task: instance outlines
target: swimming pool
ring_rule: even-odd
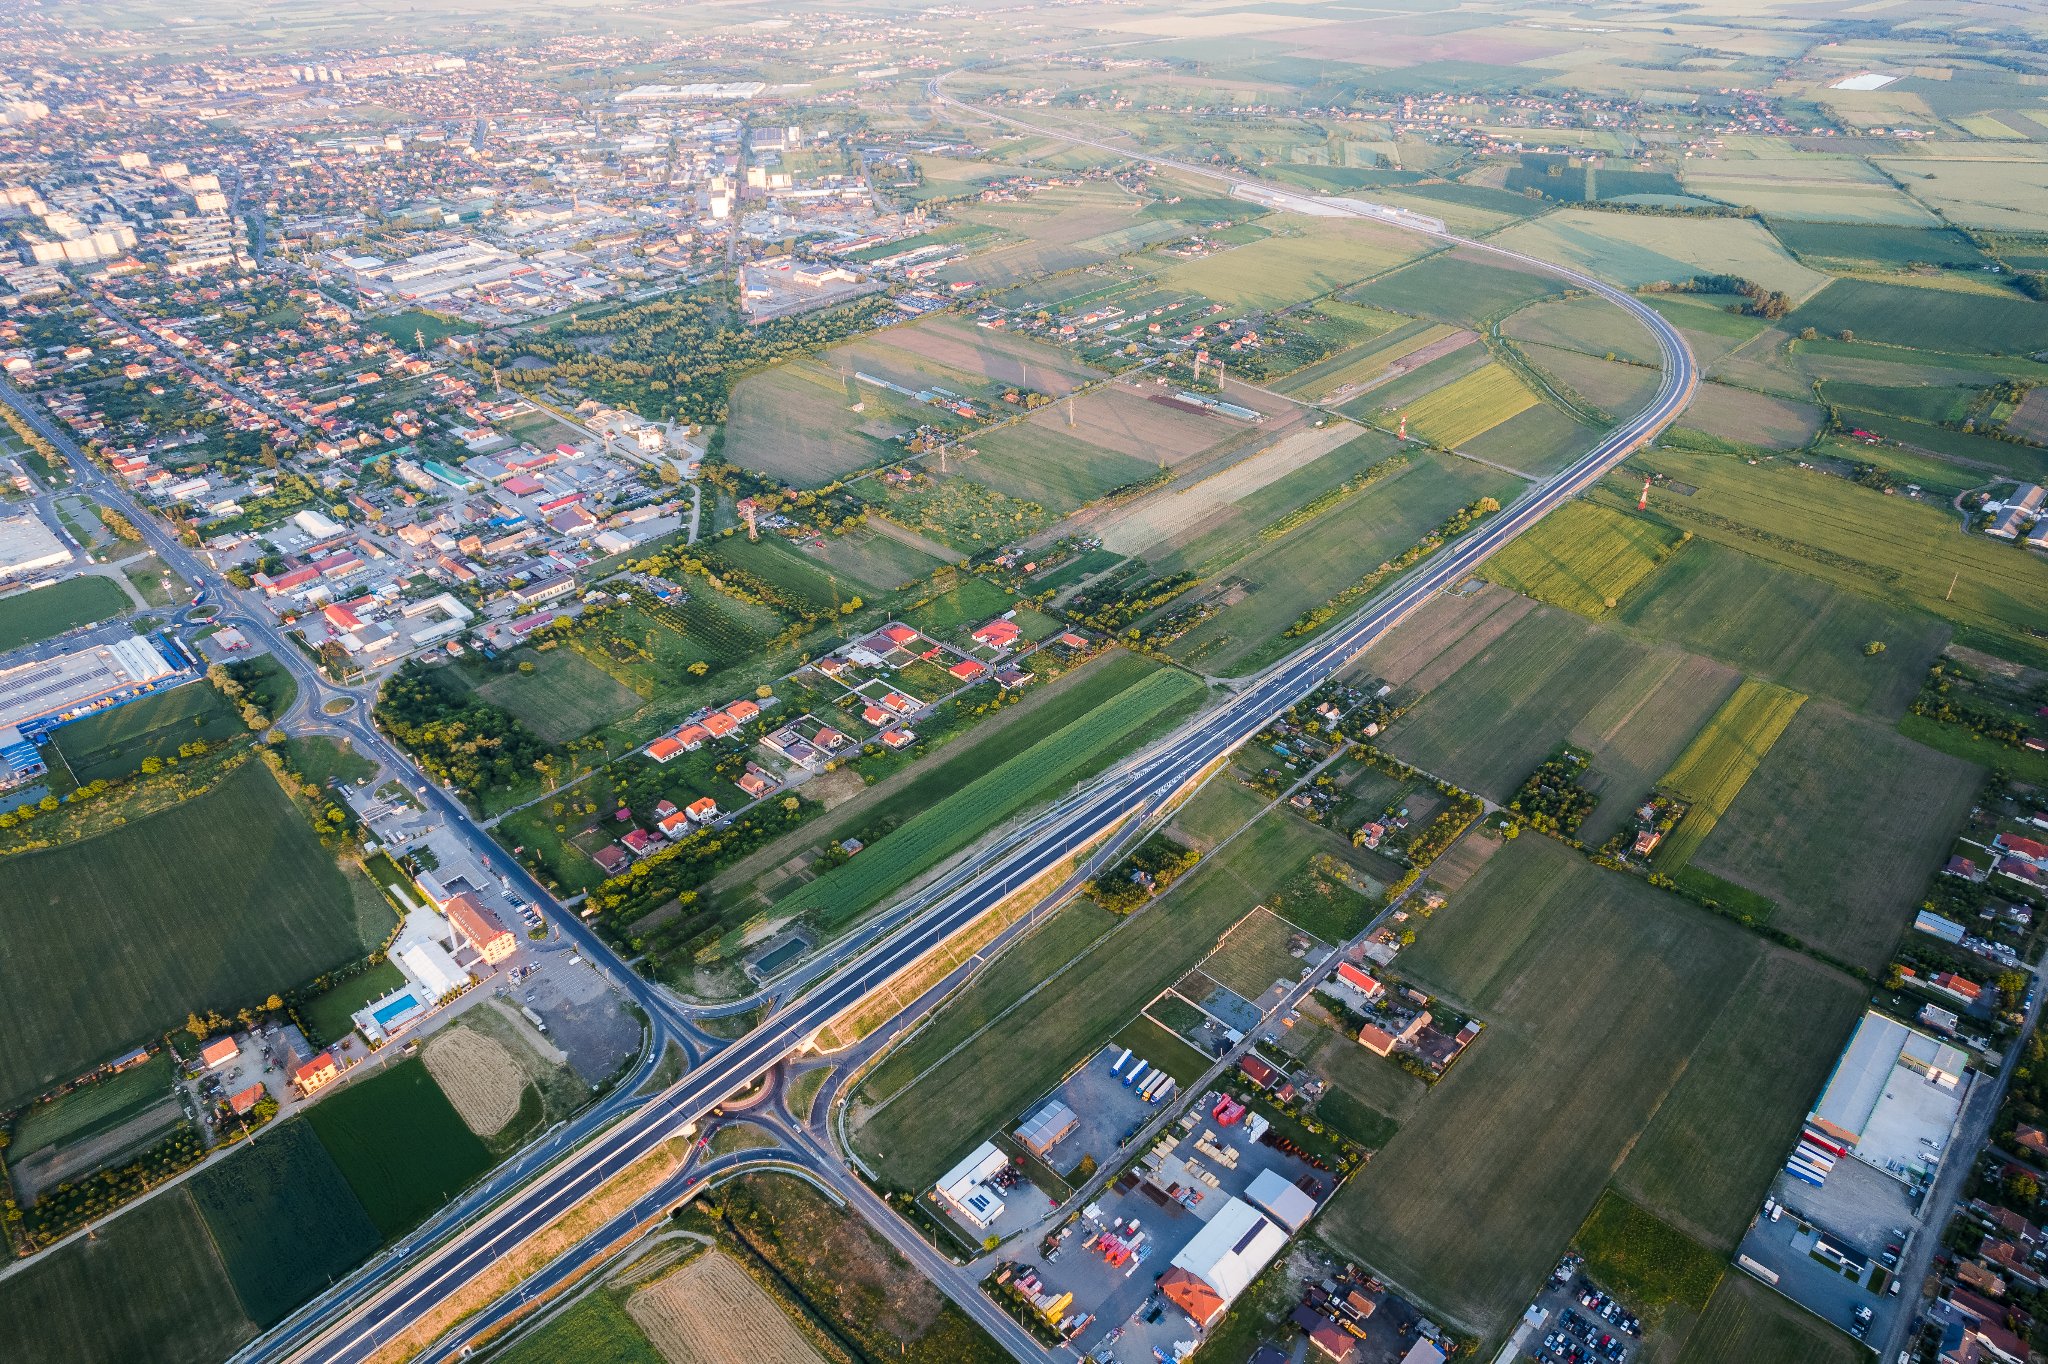
[[[408,993],[390,1000],[374,1012],[372,1016],[378,1027],[388,1029],[393,1022],[417,1010],[420,1006],[412,994]]]

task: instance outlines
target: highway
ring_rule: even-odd
[[[1583,491],[1672,421],[1690,400],[1697,381],[1693,358],[1673,327],[1633,297],[1585,274],[1436,229],[1431,237],[1547,272],[1608,300],[1635,316],[1658,338],[1664,378],[1652,403],[1568,467],[1435,553],[1341,624],[1243,685],[1236,694],[1095,780],[984,858],[894,934],[875,942],[742,1039],[702,1057],[682,1079],[549,1164],[517,1189],[493,1179],[504,1198],[436,1245],[419,1232],[375,1269],[321,1299],[246,1349],[238,1359],[361,1364],[389,1339],[490,1268],[504,1254],[773,1067],[826,1024],[1018,890],[1066,863],[1132,816],[1155,812],[1207,765],[1225,757],[1355,659],[1358,654],[1559,504]],[[556,911],[553,921],[655,1019],[657,1031],[690,1035],[684,1011],[667,993],[633,976],[575,916]],[[7,400],[72,457],[86,486],[129,511],[126,496],[91,466],[37,406],[2,388]],[[301,701],[337,693],[275,628],[258,618],[249,625],[301,679]],[[1269,203],[1385,220],[1385,211],[1352,200],[1325,200],[1255,185]],[[1233,173],[1153,157],[974,110],[1022,127],[1250,188],[1256,183]],[[144,513],[130,515],[170,564],[211,587],[190,555]],[[337,723],[370,753],[404,772],[412,763],[354,713]],[[426,798],[451,826],[487,844],[464,809],[431,783]],[[501,854],[496,862],[536,904],[554,903],[524,871]]]

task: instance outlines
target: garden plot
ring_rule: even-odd
[[[717,1364],[740,1358],[758,1364],[820,1364],[822,1357],[772,1298],[730,1256],[710,1249],[629,1299],[626,1311],[669,1364]]]

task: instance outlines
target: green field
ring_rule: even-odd
[[[890,893],[974,841],[1004,819],[1065,789],[1130,739],[1173,713],[1183,712],[1205,694],[1200,682],[1178,670],[1163,670],[1147,676],[1109,702],[1053,732],[913,817],[853,860],[834,869],[785,898],[777,907],[778,914],[815,914],[826,928],[842,927]]]
[[[826,537],[821,547],[807,551],[831,569],[856,581],[870,594],[890,591],[930,574],[947,561],[881,532],[868,530]]]
[[[1916,265],[1952,265],[1975,269],[1987,264],[1987,258],[1968,238],[1953,229],[1783,221],[1773,219],[1768,223],[1773,234],[1801,259],[1824,268],[1871,267],[1894,270]]]
[[[423,310],[406,310],[394,314],[364,318],[364,328],[386,336],[409,353],[417,353],[418,344],[422,339],[427,348],[435,348],[448,337],[473,334],[477,325],[449,315]]]
[[[1456,252],[1441,252],[1367,284],[1350,295],[1357,301],[1395,312],[1421,315],[1469,326],[1527,302],[1562,293],[1563,283],[1545,275],[1482,263]]]
[[[269,1326],[367,1257],[381,1241],[377,1230],[308,1121],[288,1121],[197,1174],[190,1183],[193,1200],[203,1216],[243,1309],[259,1326]]]
[[[1937,350],[2027,353],[2040,348],[2042,336],[2048,333],[2048,307],[2015,294],[2003,297],[1975,292],[1894,284],[1858,279],[1838,279],[1792,313],[1785,324],[1794,331],[1810,326],[1829,337],[1848,330],[1856,339]]]
[[[1940,864],[1979,790],[1982,769],[1912,742],[1889,728],[1822,703],[1809,703],[1800,712],[1692,857],[1698,868],[1779,902],[1771,925],[1839,958],[1872,970],[1881,967],[1904,928],[1925,880]]]
[[[1574,1238],[1573,1247],[1585,1257],[1585,1273],[1604,1288],[1647,1316],[1661,1315],[1665,1308],[1676,1305],[1704,1311],[1724,1271],[1724,1260],[1655,1215],[1610,1190],[1604,1192]]]
[[[1525,837],[1503,846],[1402,955],[1403,971],[1490,1025],[1458,1064],[1405,1119],[1393,1140],[1340,1191],[1325,1214],[1324,1235],[1442,1315],[1484,1336],[1505,1328],[1521,1312],[1671,1090],[1679,1082],[1735,1093],[1725,1067],[1737,1060],[1710,1043],[1756,961],[1779,953],[1742,929],[1692,909],[1632,878],[1604,871],[1548,839]],[[1782,1157],[1784,1124],[1802,1115],[1811,1093],[1750,1093],[1747,1121],[1720,1156],[1752,1169],[1756,1150]],[[1459,1208],[1459,1235],[1443,1234],[1446,1207]]]
[[[1650,648],[1564,612],[1536,606],[1425,695],[1379,742],[1403,760],[1503,803],[1560,744],[1570,743],[1592,754],[1592,787],[1602,802],[1583,834],[1598,839],[1649,791],[1688,738],[1734,685],[1730,673],[1709,661],[1669,649]]]
[[[351,783],[370,776],[378,770],[376,762],[364,757],[344,742],[323,735],[287,738],[284,747],[288,767],[306,780],[324,788],[333,783]]]
[[[522,1337],[513,1347],[497,1357],[500,1364],[667,1364],[662,1355],[654,1348],[611,1293],[601,1290],[587,1294],[535,1331]]]
[[[1060,937],[1032,944],[1013,974],[1006,959],[962,990],[934,1016],[929,1043],[921,1036],[877,1067],[858,1098],[856,1143],[892,1185],[918,1189],[933,1180],[998,1124],[1015,1116],[1076,1062],[1103,1045],[1153,996],[1183,975],[1268,890],[1285,885],[1317,853],[1340,841],[1285,813],[1261,821],[1210,862],[1178,881],[1165,897],[1083,951],[1054,987],[1019,999],[1059,958],[1059,948],[1088,941],[1088,919],[1079,915],[1060,928]],[[983,1023],[992,1024],[956,1051],[952,1049]],[[869,1114],[869,1105],[886,1100],[888,1106]]]
[[[1621,214],[1565,209],[1506,228],[1496,238],[1501,245],[1587,270],[1601,278],[1628,286],[1688,280],[1696,275],[1730,274],[1802,299],[1828,283],[1827,277],[1796,262],[1757,221],[1732,218],[1702,219]]]
[[[2029,632],[2041,624],[2040,602],[2048,596],[2048,559],[2018,552],[1985,536],[1962,534],[1953,511],[1878,492],[1785,462],[1750,466],[1737,459],[1659,449],[1639,461],[1697,489],[1690,496],[1662,498],[1654,514],[1688,530],[1806,575],[1940,617],[1954,625],[1961,641],[2021,661],[2048,662],[2048,647]],[[1641,479],[1621,472],[1600,484],[1595,500],[1633,507]]]
[[[520,655],[519,667],[485,681],[476,691],[486,700],[505,709],[541,737],[553,743],[566,742],[633,713],[642,704],[641,698],[625,685],[604,673],[571,648],[559,646],[547,651]],[[530,662],[533,672],[523,671]]]
[[[175,1073],[169,1053],[160,1051],[143,1064],[75,1090],[51,1102],[34,1107],[16,1122],[9,1147],[10,1159],[17,1162],[34,1152],[113,1129],[169,1099]]]
[[[108,620],[132,610],[129,596],[111,579],[95,575],[82,575],[60,581],[53,586],[0,598],[0,653],[58,635],[76,627]]]
[[[129,775],[148,757],[173,757],[180,746],[196,741],[217,743],[248,733],[245,724],[214,687],[203,682],[191,682],[82,718],[56,731],[54,742],[67,768],[80,783]]]
[[[1666,528],[1579,500],[1566,503],[1491,557],[1481,571],[1483,577],[1541,601],[1596,618],[1613,609],[1631,590],[1651,576],[1679,543],[1679,536]]]
[[[0,1357],[17,1364],[219,1364],[256,1332],[239,1307],[212,1239],[186,1190],[176,1187],[97,1227],[95,1236],[51,1252],[0,1282]]]
[[[1745,679],[1697,734],[1659,784],[1690,801],[1690,809],[1656,854],[1657,866],[1669,872],[1687,864],[1806,701],[1805,695],[1757,679]]]
[[[1296,234],[1273,237],[1166,268],[1157,279],[1160,287],[1201,294],[1228,307],[1281,307],[1315,298],[1366,278],[1415,254],[1411,239],[1384,228],[1348,219],[1305,218],[1289,220]]]
[[[22,1098],[182,1021],[191,1010],[233,1010],[304,981],[376,946],[389,930],[393,915],[380,894],[361,877],[343,873],[259,763],[250,760],[205,796],[81,842],[7,858],[12,948],[0,961],[0,1029],[11,1041],[0,1061],[0,1101]]]
[[[1762,952],[1727,1000],[1695,1052],[1693,1063],[1672,1089],[1615,1174],[1616,1188],[1711,1249],[1731,1253],[1798,1132],[1805,1111],[1837,1060],[1840,1046],[1866,1003],[1866,990],[1852,979],[1800,953]]]
[[[1015,423],[973,438],[975,454],[954,466],[978,481],[1013,498],[1039,503],[1062,516],[1120,487],[1146,479],[1157,472],[1156,464],[1076,439],[1054,426],[1035,421]]]
[[[1440,456],[1418,458],[1408,470],[1373,485],[1299,531],[1267,543],[1231,567],[1229,576],[1247,584],[1247,595],[1194,628],[1168,648],[1177,661],[1211,674],[1247,669],[1279,652],[1278,632],[1300,614],[1319,605],[1422,538],[1454,510],[1483,495],[1505,500],[1521,484],[1519,479],[1468,461]]]
[[[394,1065],[368,1080],[352,1084],[309,1110],[307,1120],[386,1241],[403,1233],[463,1189],[492,1164],[484,1144],[470,1132],[420,1060],[414,1059]]]
[[[1537,404],[1539,399],[1511,369],[1494,362],[1414,402],[1404,411],[1411,433],[1441,447],[1455,450]]]
[[[1615,619],[1631,630],[1683,645],[1808,694],[1825,696],[1881,716],[1897,716],[1908,706],[1928,668],[1948,641],[1949,630],[1941,621],[1913,608],[1896,606],[1716,544],[1694,542],[1637,595],[1625,602]],[[1863,652],[1871,641],[1885,641],[1886,649],[1874,657]]]

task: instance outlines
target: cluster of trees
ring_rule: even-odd
[[[34,1242],[46,1245],[92,1220],[103,1216],[196,1163],[203,1155],[201,1140],[193,1127],[182,1124],[177,1132],[119,1166],[99,1171],[76,1184],[62,1183],[39,1194],[34,1206],[24,1212],[8,1199],[3,1215]]]
[[[1066,610],[1071,619],[1107,634],[1118,633],[1140,617],[1172,600],[1197,585],[1199,579],[1190,571],[1181,571],[1154,578],[1143,578],[1140,572],[1119,572],[1099,581],[1069,600]]]
[[[1534,829],[1573,838],[1598,803],[1598,798],[1580,784],[1588,769],[1586,762],[1568,751],[1549,758],[1536,769],[1517,791],[1507,806]]]
[[[208,680],[225,699],[238,707],[240,716],[249,730],[260,732],[270,727],[272,719],[252,695],[249,687],[257,681],[250,663],[240,662],[230,665],[214,664],[209,667],[206,674]]]
[[[1201,860],[1199,852],[1162,832],[1153,836],[1099,877],[1089,881],[1084,889],[1088,895],[1104,908],[1118,914],[1128,914],[1165,890]]]
[[[536,772],[546,781],[554,776],[554,750],[508,712],[473,695],[453,699],[418,662],[408,662],[383,685],[374,712],[378,724],[405,746],[431,775],[464,791],[478,793],[495,787],[516,785]]]
[[[1957,725],[1983,738],[2015,748],[2019,747],[2032,735],[2025,721],[2015,710],[1993,707],[1966,698],[1975,681],[1961,665],[1936,661],[1910,707],[1912,713],[1947,724]]]
[[[720,424],[726,420],[731,385],[741,374],[794,353],[827,345],[870,328],[888,301],[869,297],[838,308],[750,325],[733,311],[717,288],[702,288],[565,321],[484,350],[479,362],[484,371],[494,366],[517,384],[566,387],[629,408],[651,419]],[[539,359],[545,364],[511,369],[518,359]]]

